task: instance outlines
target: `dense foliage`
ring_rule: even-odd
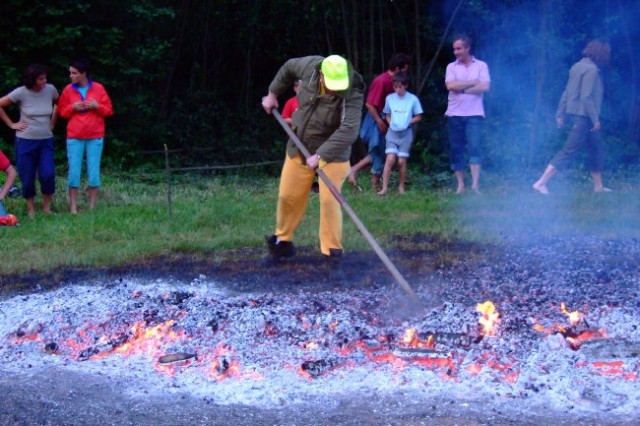
[[[545,163],[561,142],[562,133],[553,128],[553,114],[571,64],[580,58],[581,49],[591,38],[604,37],[614,46],[612,66],[605,71],[607,95],[603,122],[609,147],[609,166],[637,162],[640,127],[639,64],[634,42],[638,39],[637,19],[640,8],[634,0],[451,0],[447,1],[379,0],[364,2],[353,0],[251,0],[117,0],[24,2],[19,0],[4,0],[0,24],[0,90],[4,95],[20,83],[22,70],[32,61],[50,65],[49,79],[60,91],[68,81],[67,61],[80,56],[92,60],[94,79],[105,84],[114,101],[116,115],[109,120],[106,156],[110,167],[161,165],[162,155],[141,155],[164,146],[182,150],[185,165],[234,164],[282,157],[283,133],[260,109],[260,101],[279,66],[287,57],[336,53],[347,55],[368,81],[384,70],[386,61],[393,52],[404,51],[414,56],[411,89],[419,94],[426,111],[410,163],[425,170],[447,168],[446,137],[443,115],[447,103],[442,74],[451,58],[450,36],[464,31],[476,40],[474,53],[489,64],[492,76],[492,90],[486,97],[488,166],[507,171]],[[11,152],[12,133],[3,125],[1,149]],[[65,137],[62,124],[55,132],[60,141]]]

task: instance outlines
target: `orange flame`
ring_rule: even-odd
[[[164,343],[176,341],[185,336],[183,332],[177,332],[171,328],[175,325],[175,320],[169,320],[156,325],[150,328],[146,328],[142,322],[135,323],[130,330],[134,337],[120,347],[115,348],[115,352],[130,355],[136,353],[145,353],[152,356],[156,356],[161,353],[161,348]]]
[[[316,349],[319,347],[318,343],[314,341],[312,341],[305,343],[303,346],[304,349],[308,349],[311,350]]]
[[[406,346],[416,347],[421,348],[435,348],[435,340],[433,335],[429,335],[426,340],[420,339],[417,333],[415,328],[410,328],[406,330],[404,335],[402,339],[402,343]]]
[[[494,335],[496,326],[499,321],[499,313],[496,311],[495,306],[490,300],[485,302],[477,305],[477,311],[481,313],[482,317],[479,319],[479,323],[482,325],[485,335]]]
[[[405,335],[404,335],[402,340],[406,345],[410,345],[416,338],[416,330],[413,328],[411,328],[406,330]]]
[[[582,315],[579,311],[567,312],[566,307],[564,302],[562,302],[561,305],[561,312],[569,317],[570,324],[573,326],[577,325],[582,319]]]

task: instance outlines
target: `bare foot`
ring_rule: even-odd
[[[382,189],[376,193],[378,194],[376,195],[380,196],[384,196],[386,194],[387,190],[386,189]]]
[[[603,186],[603,187],[594,188],[594,192],[599,193],[613,192],[612,191],[612,189],[608,188]]]
[[[404,194],[405,193],[405,189],[404,186],[400,186],[398,187],[398,191],[400,194]]]
[[[458,195],[463,193],[465,189],[464,187],[458,187],[456,191],[456,195],[457,193]]]
[[[543,195],[549,195],[549,193],[548,189],[545,184],[541,183],[539,181],[535,183],[534,183],[532,187],[534,190]]]

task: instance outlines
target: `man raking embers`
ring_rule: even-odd
[[[350,170],[349,162],[351,146],[358,136],[362,110],[364,84],[362,78],[345,59],[337,55],[326,57],[314,56],[290,59],[280,68],[270,86],[268,95],[263,98],[262,105],[266,112],[274,115],[289,136],[279,189],[275,234],[266,237],[269,253],[268,262],[275,263],[295,255],[293,235],[303,216],[308,203],[310,189],[316,174],[319,178],[320,222],[320,247],[331,272],[339,279],[341,274],[342,246],[342,206],[397,281],[414,301],[418,300],[417,296],[340,194],[340,190]],[[277,97],[285,92],[297,78],[302,81],[298,92],[299,107],[293,114],[291,128],[277,112],[278,104]]]

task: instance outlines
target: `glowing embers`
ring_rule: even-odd
[[[444,380],[490,382],[526,387],[528,364],[522,362],[530,351],[536,351],[541,338],[546,341],[541,350],[564,350],[581,348],[571,362],[595,377],[637,380],[639,349],[627,348],[622,352],[586,355],[597,343],[605,341],[604,332],[590,328],[586,321],[596,322],[599,318],[593,313],[593,320],[563,304],[533,305],[518,316],[509,311],[510,301],[475,303],[448,303],[411,317],[412,321],[381,315],[375,303],[342,294],[334,295],[265,295],[255,298],[236,296],[227,300],[215,295],[204,296],[181,291],[159,295],[151,293],[137,292],[120,302],[107,304],[99,314],[78,315],[73,309],[58,309],[48,318],[39,315],[17,322],[8,335],[12,351],[16,348],[25,353],[32,349],[48,364],[84,361],[82,368],[95,369],[107,364],[144,373],[151,371],[175,380],[213,382],[222,381],[259,380],[293,376],[298,380],[329,380],[356,377],[427,381],[435,376]],[[530,311],[540,312],[541,324],[530,318]],[[21,352],[13,358],[24,363]],[[505,306],[505,311],[498,312],[495,306]],[[533,332],[532,327],[547,334]]]
[[[395,346],[392,353],[395,359],[408,363],[416,364],[427,367],[440,369],[448,376],[453,375],[457,369],[455,359],[456,349],[468,349],[471,343],[470,337],[464,334],[448,333],[419,333],[413,328],[406,330],[403,336]]]
[[[20,342],[27,341],[40,341],[42,340],[39,334],[43,330],[43,325],[36,321],[25,321],[15,332],[16,341]]]
[[[626,380],[638,380],[638,372],[633,370],[633,368],[638,369],[638,365],[632,366],[626,366],[624,361],[619,360],[617,361],[597,361],[591,363],[592,367],[599,373],[603,375],[613,376],[619,378]]]
[[[588,340],[606,338],[606,334],[604,329],[594,329],[589,326],[584,315],[578,311],[569,312],[566,308],[565,303],[560,303],[560,312],[567,316],[569,321],[569,325],[554,324],[546,328],[534,320],[533,329],[546,334],[551,334],[558,333],[562,335],[571,349],[576,350],[580,349],[583,343]]]
[[[402,340],[392,347],[391,352],[383,354],[377,354],[373,359],[377,362],[387,362],[403,368],[409,364],[419,365],[425,367],[433,369],[439,369],[447,376],[453,375],[457,370],[456,351],[452,348],[436,341],[438,335],[430,333],[423,337],[416,337],[410,342]]]
[[[121,333],[116,333],[112,335],[103,335],[97,339],[96,343],[81,350],[77,357],[78,361],[84,361],[90,358],[103,356],[112,352],[122,353],[127,355],[144,353],[156,357],[161,355],[161,348],[168,344],[184,337],[184,332],[173,329],[176,320],[169,320],[150,327],[144,322],[136,322],[128,331]],[[66,342],[70,347],[77,347],[81,344],[70,339]],[[81,330],[79,336],[87,336]]]
[[[395,346],[396,351],[402,351],[406,353],[422,353],[445,354],[452,350],[459,349],[468,349],[473,342],[478,342],[480,339],[471,336],[465,333],[441,333],[435,332],[419,333],[415,328],[409,328]]]
[[[231,377],[239,378],[243,375],[239,364],[235,356],[232,348],[223,343],[221,343],[215,348],[211,354],[207,354],[206,359],[203,360],[205,365],[209,365],[207,371],[209,375],[219,381]],[[253,378],[258,378],[257,376]]]
[[[435,339],[433,335],[429,334],[426,339],[427,340],[420,339],[417,332],[415,328],[411,328],[406,330],[405,334],[401,340],[401,342],[404,346],[420,348],[424,348],[435,349]]]
[[[520,371],[516,368],[519,364],[516,358],[512,356],[500,356],[496,353],[492,352],[484,352],[473,358],[473,361],[466,366],[466,371],[475,376],[480,375],[482,372],[489,371],[492,377],[498,377],[510,383],[515,383],[520,375]]]
[[[585,357],[576,364],[577,367],[588,367],[598,374],[616,379],[632,381],[638,380],[638,371],[640,371],[640,342],[633,342],[622,339],[602,338],[584,342],[580,349],[581,354]]]
[[[360,365],[388,365],[395,369],[404,369],[410,366],[419,366],[442,373],[443,378],[451,378],[456,372],[464,356],[458,356],[458,351],[470,349],[471,344],[480,340],[464,333],[441,333],[431,332],[423,333],[414,328],[409,328],[402,334],[397,336],[389,335],[381,335],[376,338],[351,341],[334,349],[336,356],[330,357],[310,359],[303,362],[298,370],[300,375],[310,380],[327,374],[340,368],[348,368]],[[318,345],[314,342],[310,342],[301,346],[303,349],[313,351]]]
[[[78,361],[101,358],[113,354],[120,354],[126,357],[138,356],[145,359],[154,361],[154,368],[159,372],[167,376],[173,376],[185,368],[198,367],[208,376],[218,381],[231,377],[236,378],[244,378],[261,379],[260,374],[243,373],[232,348],[221,342],[213,349],[203,349],[199,351],[186,352],[175,349],[188,346],[193,337],[176,324],[176,320],[172,319],[153,325],[149,325],[144,322],[138,322],[125,332],[99,338],[95,344],[81,350],[77,358]],[[70,339],[65,343],[70,347],[79,347],[80,344]],[[81,330],[80,335],[86,336],[86,332]]]

